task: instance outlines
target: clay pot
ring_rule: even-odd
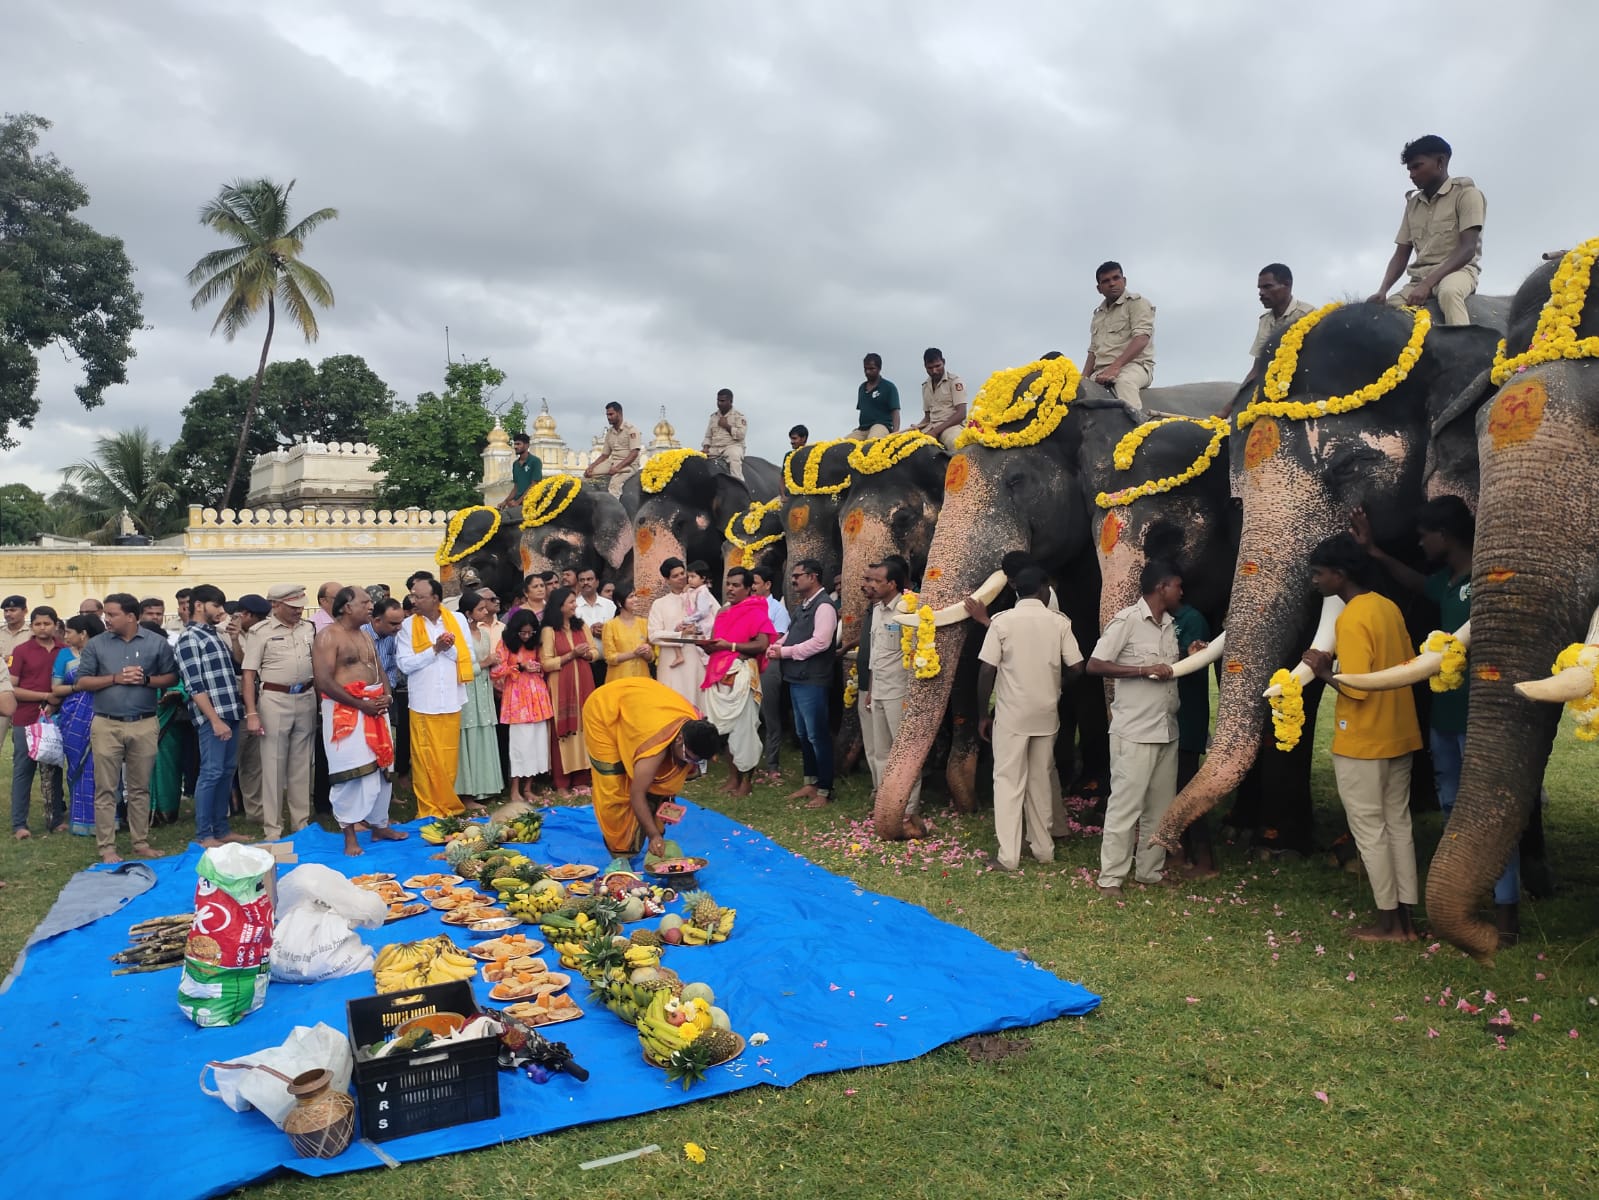
[[[300,1157],[333,1158],[347,1149],[353,1135],[355,1110],[354,1101],[348,1094],[331,1090],[332,1074],[324,1068],[298,1074],[289,1084],[288,1090],[297,1100],[296,1107],[286,1115],[283,1128]]]

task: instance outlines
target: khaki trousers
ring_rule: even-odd
[[[1356,759],[1333,754],[1332,759],[1336,782],[1350,828],[1369,879],[1378,910],[1393,911],[1400,902],[1411,906],[1418,901],[1417,867],[1409,806],[1412,755],[1407,754],[1390,759]]]
[[[141,721],[121,722],[98,716],[92,718],[90,743],[95,775],[95,832],[97,846],[102,855],[115,850],[119,783],[125,783],[126,813],[134,849],[147,846],[151,808],[149,782],[156,758],[159,729],[157,718],[153,715]]]
[[[956,441],[963,429],[963,425],[957,424],[946,429],[937,436],[939,440],[946,450],[952,453],[956,450]]]
[[[1466,325],[1471,323],[1466,306],[1466,299],[1477,290],[1478,277],[1472,270],[1463,268],[1446,275],[1434,289],[1433,298],[1442,313],[1446,325]],[[1412,274],[1397,295],[1389,296],[1387,303],[1398,308],[1404,306],[1403,294],[1421,278]]]
[[[879,786],[887,768],[893,742],[897,737],[904,714],[904,698],[880,699],[874,696],[869,710],[862,709],[862,726],[874,788]],[[920,815],[921,780],[919,775],[906,801],[904,813],[908,816]]]
[[[259,693],[258,708],[264,732],[261,749],[261,785],[263,833],[266,840],[276,840],[285,834],[284,812],[287,808],[287,833],[296,832],[310,823],[314,742],[319,733],[316,694],[311,689],[296,695],[264,690]]]
[[[846,435],[849,439],[859,441],[884,437],[888,436],[891,432],[888,426],[879,423],[866,428],[856,428]]]
[[[744,477],[743,466],[745,455],[745,447],[741,445],[731,444],[720,449],[716,449],[708,452],[709,457],[714,460],[719,459],[724,463],[729,474],[742,481]]]
[[[608,491],[613,497],[621,498],[623,488],[629,478],[636,474],[636,470],[630,469],[626,471],[614,473],[608,476]]]
[[[1111,788],[1103,829],[1099,887],[1120,886],[1132,866],[1137,881],[1148,884],[1160,882],[1165,865],[1165,850],[1152,844],[1152,839],[1175,796],[1178,755],[1178,742],[1148,743],[1130,741],[1112,732],[1109,737],[1111,761]]]
[[[241,721],[235,735],[238,740],[237,772],[238,784],[246,818],[250,821],[258,824],[263,822],[261,738],[249,733]]]
[[[1011,732],[996,725],[993,730],[995,824],[999,865],[1008,871],[1019,868],[1023,830],[1034,858],[1041,863],[1053,862],[1054,846],[1051,828],[1049,762],[1054,750],[1056,734],[1033,736]]]
[[[1136,411],[1142,411],[1141,391],[1152,383],[1152,371],[1147,367],[1136,362],[1129,363],[1121,369],[1111,387],[1117,397]]]

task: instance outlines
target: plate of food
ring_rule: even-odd
[[[599,867],[586,864],[564,864],[549,868],[546,873],[547,877],[559,881],[564,882],[589,879],[599,873]]]
[[[568,994],[548,994],[531,1000],[507,1005],[503,1010],[506,1016],[530,1026],[548,1025],[578,1019],[585,1013]]]
[[[594,886],[591,882],[577,881],[573,881],[566,887],[567,893],[571,896],[591,896],[594,892]]]
[[[692,889],[695,885],[695,878],[698,872],[704,870],[708,865],[708,860],[702,857],[684,857],[661,860],[645,867],[645,874],[666,882],[679,891]]]
[[[483,978],[490,983],[496,983],[507,978],[516,978],[519,973],[534,976],[548,973],[548,966],[542,958],[527,956],[508,958],[502,955],[486,965],[482,970]]]
[[[380,884],[368,889],[386,902],[391,904],[408,902],[417,898],[417,893],[407,890],[397,883],[390,882]]]
[[[368,873],[350,877],[350,882],[359,887],[371,890],[378,884],[393,882],[397,877],[394,873]]]
[[[434,909],[444,912],[450,912],[466,908],[481,907],[492,902],[486,900],[483,893],[473,890],[458,890],[437,898],[430,899],[429,903]]]
[[[449,888],[464,882],[463,877],[455,874],[441,873],[417,874],[404,881],[403,886],[408,888],[427,889],[440,889]]]
[[[463,907],[444,913],[441,919],[445,924],[464,927],[496,917],[505,917],[507,913],[490,905],[481,905],[477,907]]]
[[[481,920],[470,923],[467,927],[472,937],[485,939],[497,937],[524,924],[520,918],[509,915],[499,910],[492,910],[491,915]]]
[[[519,933],[508,933],[499,937],[484,941],[468,948],[467,953],[486,962],[492,962],[500,958],[516,958],[534,955],[545,948],[545,942],[527,937]]]
[[[419,902],[411,903],[396,902],[390,904],[385,923],[391,922],[415,916],[428,911],[427,906]]]
[[[525,1000],[562,991],[570,985],[571,976],[563,973],[530,973],[524,972],[514,977],[503,979],[490,990],[490,998],[497,1001]]]

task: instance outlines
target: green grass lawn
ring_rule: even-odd
[[[1448,947],[1355,944],[1346,930],[1372,907],[1362,880],[1314,861],[1255,867],[1229,848],[1222,879],[1195,889],[1130,889],[1122,905],[1099,898],[1088,874],[1098,865],[1098,839],[1063,843],[1057,863],[1008,879],[982,869],[994,837],[984,817],[941,817],[923,846],[874,843],[866,834],[867,787],[857,775],[829,811],[797,810],[774,788],[727,806],[704,784],[690,793],[868,888],[907,899],[1104,995],[1096,1014],[1025,1031],[1032,1048],[997,1064],[974,1064],[957,1044],[907,1064],[820,1077],[788,1089],[756,1088],[729,1097],[424,1163],[315,1181],[289,1175],[248,1191],[252,1198],[569,1197],[1026,1197],[1578,1197],[1599,1195],[1599,1107],[1590,1073],[1599,1063],[1599,962],[1593,786],[1599,751],[1562,733],[1547,780],[1553,803],[1546,819],[1559,895],[1523,906],[1524,942],[1486,970]],[[92,840],[65,835],[0,846],[0,970],[5,970],[70,873],[94,860]],[[588,1173],[579,1162],[651,1143],[665,1153]],[[1330,827],[1338,812],[1329,763],[1318,756],[1318,802]],[[1505,1006],[1519,1029],[1501,1050],[1483,1022]],[[1440,816],[1417,818],[1423,864],[1440,834]],[[156,845],[176,851],[193,825],[155,832]],[[704,1165],[686,1163],[680,1148],[691,1140],[707,1149]],[[1485,1011],[1472,1017],[1454,1007],[1462,997]],[[9,754],[0,754],[0,778],[9,778]]]

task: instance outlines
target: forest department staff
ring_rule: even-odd
[[[637,472],[642,446],[642,436],[635,426],[625,421],[622,405],[613,401],[605,405],[607,427],[602,437],[600,456],[584,471],[584,478],[606,478],[610,494],[619,498],[626,481]]]
[[[1114,390],[1116,395],[1137,414],[1142,415],[1141,391],[1151,385],[1155,363],[1153,345],[1155,307],[1141,296],[1126,290],[1126,282],[1121,265],[1114,261],[1106,261],[1095,270],[1096,288],[1103,298],[1091,316],[1090,341],[1082,376]]]
[[[709,419],[705,435],[702,441],[702,451],[710,460],[720,459],[725,463],[728,473],[738,480],[744,480],[743,463],[746,451],[747,418],[733,407],[734,395],[730,389],[722,388],[716,394],[716,410]]]
[[[272,613],[245,641],[243,692],[247,736],[261,738],[262,820],[266,840],[280,839],[285,831],[284,809],[290,834],[310,823],[312,772],[318,726],[312,659],[314,633],[310,623],[301,619],[307,593],[299,584],[276,584],[266,594]]]
[[[947,372],[942,351],[934,346],[924,351],[924,367],[928,377],[922,384],[923,417],[914,427],[939,440],[947,450],[954,452],[957,438],[966,421],[967,399],[963,381],[957,375]]]
[[[1394,249],[1378,291],[1368,298],[1372,302],[1420,306],[1435,296],[1446,325],[1465,325],[1471,323],[1465,301],[1476,290],[1481,256],[1481,236],[1486,214],[1486,199],[1469,177],[1450,177],[1448,169],[1453,152],[1448,142],[1436,135],[1426,135],[1404,146],[1400,157],[1415,188],[1408,194]],[[1398,296],[1390,298],[1388,292],[1407,269],[1411,281]]]

